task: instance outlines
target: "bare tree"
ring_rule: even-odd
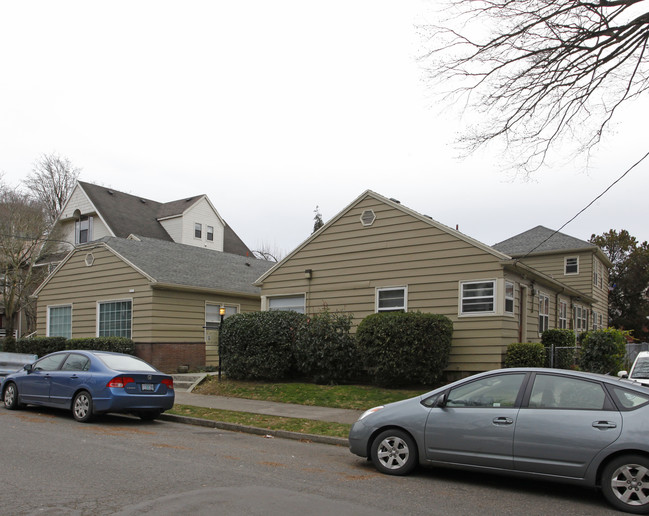
[[[274,262],[277,262],[282,260],[285,254],[282,250],[278,249],[276,245],[272,246],[266,242],[262,242],[260,248],[252,251],[256,258]]]
[[[641,95],[649,88],[648,63],[649,16],[645,0],[449,0],[445,21],[436,25],[421,25],[429,46],[423,58],[435,87],[447,85],[444,96],[476,110],[478,123],[460,139],[469,153],[487,142],[501,141],[513,156],[515,167],[529,173],[546,163],[555,147],[572,143],[584,157],[597,145],[622,104]]]
[[[314,233],[320,229],[324,224],[323,218],[318,206],[317,205],[314,211],[314,221],[313,232],[311,233]]]
[[[14,317],[23,309],[28,308],[32,301],[29,296],[43,279],[45,272],[42,268],[34,267],[40,256],[47,252],[50,244],[47,239],[49,224],[44,208],[41,203],[28,195],[0,184],[0,294],[6,322],[5,327],[7,335],[12,335],[15,328]]]
[[[68,158],[53,154],[43,154],[34,165],[32,171],[23,182],[30,191],[32,196],[40,201],[45,207],[48,220],[52,225],[62,210],[64,204],[71,193],[82,169],[74,167]]]

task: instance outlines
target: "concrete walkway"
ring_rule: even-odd
[[[344,423],[350,424],[355,422],[362,413],[362,411],[311,406],[226,397],[199,394],[177,391],[175,397],[175,403],[209,408],[287,417],[309,419],[321,421]]]

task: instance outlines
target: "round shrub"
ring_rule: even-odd
[[[237,314],[225,319],[220,336],[219,347],[223,370],[229,378],[239,380],[257,380],[272,381],[290,379],[294,374],[293,348],[298,328],[305,322],[305,315],[290,311],[269,311]]]
[[[510,344],[507,348],[504,367],[508,368],[519,367],[544,367],[546,356],[544,344],[540,343],[524,342],[526,343],[516,343]]]
[[[580,366],[582,370],[587,371],[604,374],[615,374],[623,368],[624,360],[626,353],[626,339],[623,332],[619,330],[610,328],[588,332],[581,342]]]
[[[570,369],[575,365],[576,359],[576,337],[574,331],[566,329],[550,329],[542,332],[542,342],[546,349],[546,356],[545,367],[552,367],[562,369]],[[554,350],[554,356],[551,362],[553,348]]]
[[[298,330],[295,345],[295,356],[298,373],[310,381],[321,384],[332,384],[348,382],[360,374],[360,359],[354,336],[350,332],[353,315],[324,311],[305,320]]]
[[[440,378],[448,363],[451,345],[453,327],[450,319],[442,315],[413,312],[388,312],[369,315],[358,326],[356,336],[363,363],[374,384],[386,387],[399,387],[413,385],[434,385]]]

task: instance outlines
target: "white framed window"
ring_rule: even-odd
[[[485,281],[469,281],[460,283],[460,315],[484,314],[495,313],[496,284],[496,280],[487,280]]]
[[[214,239],[214,227],[212,226],[207,226],[206,231],[206,237],[207,241],[213,241]]]
[[[110,336],[131,338],[132,332],[132,300],[116,300],[114,301],[106,301],[98,302],[98,327],[97,334],[99,337],[106,336]]]
[[[202,224],[200,223],[195,223],[194,226],[194,234],[195,238],[200,239],[202,239]]]
[[[93,239],[92,235],[93,231],[93,217],[83,216],[79,220],[75,221],[75,244],[81,244],[89,242]]]
[[[376,303],[375,310],[377,313],[382,312],[389,312],[396,311],[407,312],[407,287],[382,287],[376,289]]]
[[[539,296],[539,334],[540,334],[549,328],[549,297],[540,291]]]
[[[593,330],[598,330],[598,315],[596,311],[594,309],[592,312],[592,318]]]
[[[300,313],[305,313],[305,295],[284,296],[268,296],[268,311],[294,311]]]
[[[505,281],[505,313],[512,314],[514,313],[514,304],[515,286],[513,282]]]
[[[64,337],[70,340],[71,336],[71,327],[72,305],[63,305],[59,306],[48,306],[47,317],[47,336],[54,337]]]
[[[568,322],[567,301],[560,300],[559,304],[559,308],[558,323],[560,329],[568,329]]]
[[[225,305],[206,303],[205,308],[205,329],[218,329],[221,321],[220,310],[223,305],[225,309],[225,313],[223,317],[225,319],[237,313],[238,313],[238,306],[223,304]]]
[[[579,332],[587,331],[588,327],[588,316],[587,309],[579,305],[574,305],[574,320],[575,330]]]
[[[564,274],[566,275],[579,274],[579,257],[566,257],[565,260]]]

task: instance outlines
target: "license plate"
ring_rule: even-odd
[[[142,384],[141,385],[141,390],[144,391],[154,391],[155,387],[154,388],[154,384],[146,383]]]

